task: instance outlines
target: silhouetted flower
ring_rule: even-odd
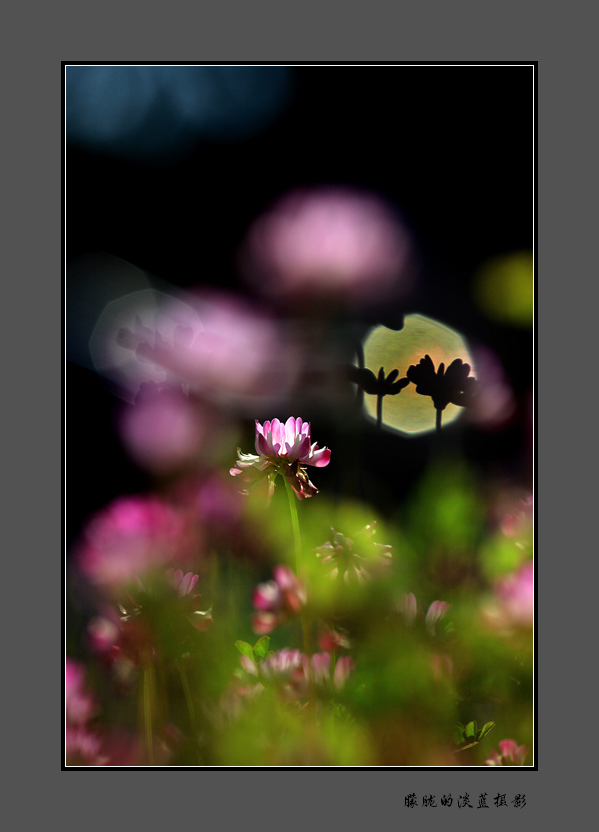
[[[392,370],[387,377],[385,377],[384,368],[381,367],[377,377],[370,369],[360,368],[350,365],[348,368],[348,375],[351,381],[355,382],[367,393],[373,395],[396,395],[409,384],[410,379],[403,378],[396,382],[400,370],[396,369]]]
[[[435,373],[433,361],[428,354],[416,365],[412,365],[408,368],[407,375],[408,379],[416,385],[416,392],[422,395],[430,396],[436,409],[442,411],[451,403],[463,407],[470,405],[473,400],[477,386],[475,378],[469,376],[471,366],[458,358],[454,360],[445,371],[443,361],[439,365],[438,369]]]
[[[347,369],[347,373],[350,380],[358,385],[359,388],[368,394],[377,396],[377,424],[379,428],[382,423],[382,401],[384,396],[389,395],[398,395],[411,381],[407,378],[403,378],[396,381],[400,371],[397,369],[392,370],[386,378],[384,368],[381,367],[377,376],[370,370],[365,368],[357,367],[350,365]]]
[[[268,487],[268,498],[272,496],[276,477],[278,473],[284,477],[300,500],[317,494],[318,490],[309,480],[305,466],[324,467],[329,464],[331,452],[328,448],[319,448],[316,443],[311,444],[311,425],[300,418],[291,417],[284,423],[275,418],[271,421],[265,421],[263,425],[256,421],[255,447],[258,455],[242,453],[238,448],[238,463],[230,471],[231,476],[238,476],[251,486],[260,483],[266,483]]]

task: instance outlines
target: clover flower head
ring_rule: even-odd
[[[528,753],[528,748],[523,745],[519,746],[513,739],[505,739],[499,742],[500,754],[493,748],[490,755],[484,763],[485,766],[502,766],[511,765],[522,766]]]
[[[451,403],[463,407],[469,406],[472,402],[477,391],[477,382],[475,378],[470,376],[470,365],[457,358],[445,369],[444,362],[440,363],[436,372],[432,360],[428,354],[416,365],[411,365],[408,369],[406,374],[408,379],[416,385],[416,390],[418,394],[430,396],[436,409],[442,411]]]
[[[301,500],[315,495],[319,492],[308,477],[305,466],[324,467],[330,463],[331,450],[320,447],[311,441],[311,425],[300,418],[290,417],[283,423],[278,418],[262,423],[255,421],[255,445],[256,455],[243,453],[238,448],[238,461],[235,467],[230,469],[230,475],[238,477],[250,487],[261,484],[267,486],[269,499],[273,496],[275,477],[280,473],[292,488],[297,498]]]
[[[371,540],[376,531],[376,522],[374,521],[355,534],[353,539],[345,536],[331,527],[331,539],[315,549],[316,555],[328,571],[331,578],[335,580],[342,580],[346,583],[355,580],[363,585],[372,579],[373,571],[377,571],[382,566],[390,564],[393,550],[391,546],[376,543]]]

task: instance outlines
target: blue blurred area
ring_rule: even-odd
[[[122,157],[148,161],[161,160],[189,152],[199,140],[233,142],[245,140],[270,124],[284,106],[290,90],[291,77],[287,66],[101,65],[73,65],[66,67],[66,139],[69,144]]]

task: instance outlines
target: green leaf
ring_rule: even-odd
[[[235,646],[241,654],[246,656],[255,662],[254,651],[251,645],[245,642],[239,640],[235,642]]]
[[[256,656],[260,658],[264,658],[268,652],[268,648],[270,640],[269,636],[263,636],[255,644],[253,649]]]
[[[488,722],[477,732],[476,739],[479,741],[495,726],[495,722]]]
[[[476,736],[476,722],[471,720],[465,727],[464,735],[466,740],[473,740]]]
[[[458,745],[462,744],[465,740],[464,735],[464,726],[459,722],[455,727],[453,736],[455,744]]]

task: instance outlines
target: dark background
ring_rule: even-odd
[[[499,434],[469,429],[464,444],[466,454],[482,465],[512,458],[516,475],[527,477],[521,461],[528,441],[524,403],[532,388],[532,332],[490,323],[473,306],[469,290],[474,272],[490,256],[533,248],[533,73],[531,65],[345,66],[293,66],[291,91],[284,109],[270,126],[246,140],[234,142],[197,140],[183,158],[157,161],[119,157],[71,143],[66,135],[66,261],[90,252],[105,251],[179,286],[204,285],[242,289],[235,262],[238,245],[251,221],[284,191],[301,185],[336,183],[373,189],[398,207],[417,243],[421,256],[421,280],[405,308],[380,311],[379,322],[410,310],[431,316],[490,346],[501,358],[520,404],[516,418]],[[128,462],[112,429],[113,397],[93,371],[70,362],[66,358],[67,491],[69,499],[68,541],[76,535],[85,517],[116,495],[147,488],[147,477]],[[421,470],[422,449],[429,440],[405,440],[393,438],[395,453],[399,442],[406,471],[414,477]],[[66,313],[68,326],[70,285],[66,282]]]

